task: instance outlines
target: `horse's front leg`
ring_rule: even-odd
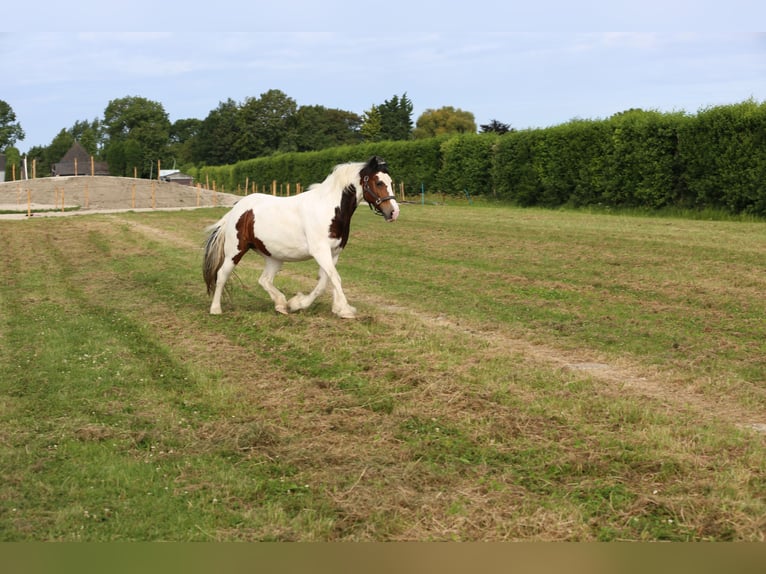
[[[288,301],[288,307],[291,312],[307,309],[325,290],[328,282],[328,276],[320,266],[318,276],[318,282],[314,289],[307,295],[299,292]]]
[[[324,282],[329,282],[333,290],[333,304],[332,309],[333,313],[343,318],[354,318],[356,315],[356,309],[349,304],[342,288],[341,279],[336,269],[336,265],[339,255],[333,256],[328,248],[327,250],[314,254],[314,257],[320,267],[320,279],[318,284],[314,291],[320,288],[324,289],[322,272],[325,274]]]

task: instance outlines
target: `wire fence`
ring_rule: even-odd
[[[25,213],[30,216],[35,213],[76,211],[113,210],[179,209],[205,207],[230,206],[241,196],[257,192],[283,197],[298,195],[308,189],[300,183],[281,183],[273,180],[270,184],[259,185],[254,182],[248,182],[247,187],[239,187],[229,192],[217,188],[216,181],[208,181],[191,186],[160,180],[103,176],[61,176],[12,181],[0,183],[0,213]],[[401,202],[406,200],[404,182],[394,183],[394,193]]]

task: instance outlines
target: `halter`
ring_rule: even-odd
[[[384,215],[380,207],[381,203],[395,199],[395,195],[390,195],[386,197],[377,197],[372,191],[369,186],[369,176],[364,176],[363,183],[363,196],[370,208],[372,210],[378,215]],[[370,200],[371,197],[373,201]]]

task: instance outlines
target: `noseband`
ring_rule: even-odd
[[[394,200],[396,196],[390,195],[386,197],[378,197],[374,194],[369,185],[369,176],[365,176],[363,180],[363,196],[370,208],[372,210],[378,215],[384,215],[379,205],[387,201]]]

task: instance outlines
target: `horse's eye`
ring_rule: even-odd
[[[376,184],[379,187],[385,187],[385,183],[381,181],[377,181]]]

